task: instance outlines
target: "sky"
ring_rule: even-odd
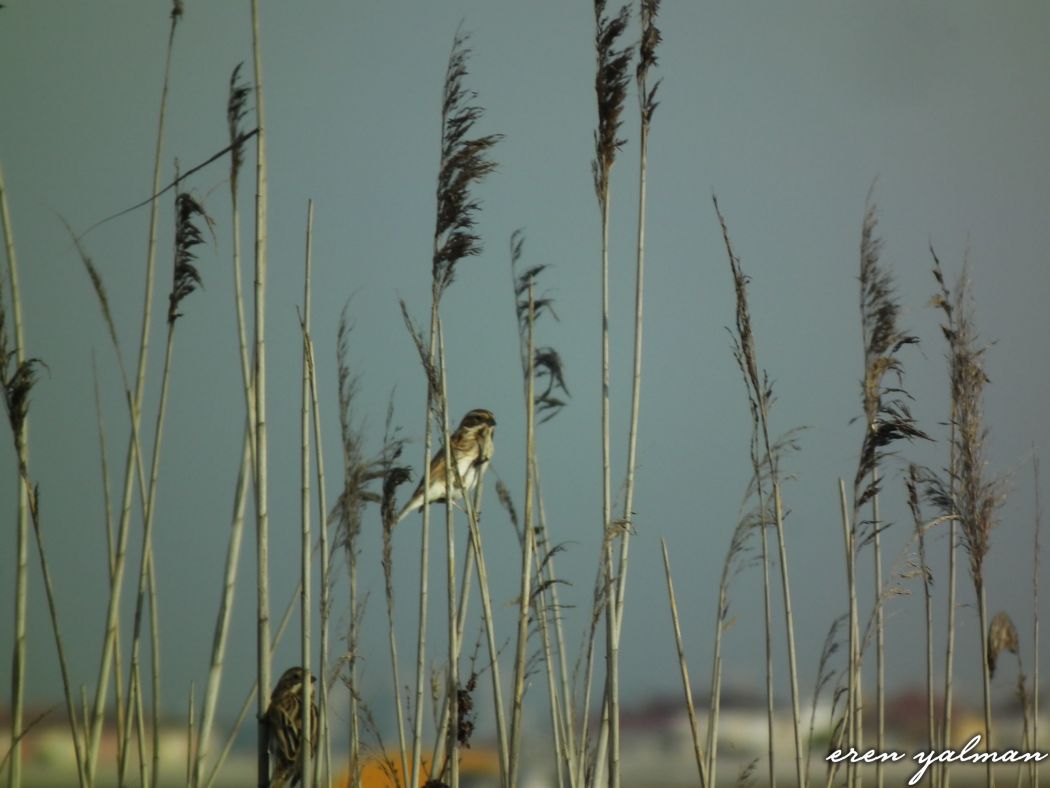
[[[624,698],[629,704],[680,691],[659,546],[667,539],[694,684],[707,688],[719,575],[749,476],[747,403],[725,328],[733,323],[733,290],[711,197],[717,194],[749,285],[759,362],[775,383],[774,433],[804,426],[799,451],[785,460],[786,539],[802,692],[810,696],[827,627],[847,608],[837,484],[854,475],[860,443],[859,241],[868,190],[878,206],[884,261],[895,273],[902,325],[921,340],[901,352],[914,415],[933,441],[903,448],[884,470],[885,565],[907,567],[912,525],[902,498],[907,461],[940,468],[947,462],[947,376],[928,247],[933,244],[952,283],[969,259],[979,329],[987,352],[988,473],[1004,476],[1009,490],[986,564],[990,613],[1005,609],[1019,625],[1026,670],[1031,667],[1033,456],[1050,448],[1047,296],[1050,292],[1049,7],[1040,2],[790,3],[664,3],[657,74],[662,80],[649,150],[644,350],[635,513],[621,659]],[[525,229],[524,263],[550,265],[542,276],[560,318],[541,322],[536,340],[561,352],[571,399],[561,414],[537,431],[545,507],[553,540],[567,545],[557,558],[572,656],[585,632],[600,546],[600,223],[590,172],[595,122],[593,8],[582,2],[362,2],[260,3],[270,193],[269,354],[271,589],[276,617],[298,580],[300,331],[307,199],[314,199],[313,316],[329,499],[341,481],[335,360],[337,327],[344,305],[353,324],[348,359],[360,385],[356,412],[372,452],[378,448],[390,392],[411,465],[421,467],[425,381],[397,305],[400,297],[418,322],[428,316],[442,81],[456,26],[471,32],[468,85],[486,111],[477,131],[506,135],[493,152],[499,167],[477,191],[483,254],[463,262],[443,302],[452,420],[476,406],[494,410],[499,424],[483,522],[499,640],[514,635],[519,555],[516,538],[493,493],[498,476],[522,504],[524,421],[509,259],[510,233]],[[31,401],[31,462],[74,684],[94,684],[106,602],[105,523],[92,368],[97,368],[112,495],[119,496],[129,429],[118,368],[94,295],[62,220],[79,232],[149,196],[168,19],[166,3],[10,2],[0,12],[0,148],[20,269],[28,354],[46,361]],[[181,715],[191,681],[204,682],[241,452],[243,405],[233,306],[228,167],[219,161],[193,176],[188,185],[216,222],[198,256],[204,287],[182,303],[160,465],[155,531],[165,711]],[[225,105],[230,71],[252,55],[248,4],[188,2],[175,39],[162,179],[209,157],[227,144]],[[638,121],[633,85],[612,181],[610,314],[613,481],[618,490],[626,468],[637,217]],[[141,317],[148,211],[140,208],[93,229],[82,241],[104,279],[124,354],[133,365]],[[367,511],[358,585],[368,597],[360,659],[365,698],[384,722],[391,715],[377,513]],[[761,571],[753,564],[733,580],[725,681],[733,687],[761,686]],[[255,670],[254,540],[245,536],[221,714],[233,714]],[[924,667],[921,589],[887,604],[887,678],[892,691],[921,686]],[[39,706],[57,701],[58,672],[34,547],[31,557],[28,699]],[[158,399],[172,239],[170,196],[161,200],[157,284],[143,432],[150,448]],[[395,530],[396,588],[404,677],[415,638],[419,517]],[[13,450],[0,450],[0,509],[10,512],[0,536],[0,644],[12,641],[16,482]],[[972,586],[961,563],[957,674],[963,695],[977,698],[980,662]],[[943,647],[947,542],[940,528],[931,540],[938,654]],[[432,555],[431,655],[442,660],[444,555]],[[871,609],[870,553],[860,560],[861,610]],[[275,655],[275,672],[297,660],[296,637],[288,636]],[[781,629],[775,644],[778,693],[788,695]],[[340,579],[332,627],[344,632],[349,616]],[[542,720],[544,687],[535,679],[529,713]],[[994,697],[1010,695],[1013,665],[995,679]],[[136,514],[128,582],[133,584],[141,530]],[[242,176],[241,203],[252,206],[251,167]],[[247,210],[241,235],[250,250]]]

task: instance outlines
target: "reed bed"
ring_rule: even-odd
[[[238,64],[229,77],[225,112],[229,144],[161,189],[175,34],[185,9],[175,0],[170,13],[150,199],[117,215],[148,208],[145,289],[135,369],[126,364],[118,320],[84,235],[66,226],[96,299],[120,377],[94,380],[106,561],[106,608],[94,685],[74,687],[44,537],[42,494],[30,469],[29,398],[43,365],[27,348],[13,235],[1,170],[0,202],[8,276],[0,282],[0,376],[17,465],[10,751],[0,754],[0,770],[13,788],[26,784],[22,745],[39,719],[26,720],[27,628],[30,526],[37,549],[79,785],[103,785],[99,763],[111,695],[115,704],[117,783],[156,787],[168,780],[160,739],[165,715],[177,716],[187,745],[175,779],[202,788],[223,780],[237,735],[255,707],[255,783],[266,788],[290,752],[304,787],[363,786],[377,768],[390,786],[466,786],[469,747],[491,749],[499,784],[514,788],[535,777],[539,741],[549,741],[548,778],[560,788],[630,785],[620,651],[637,647],[626,639],[629,558],[666,526],[634,512],[645,475],[642,405],[651,131],[658,102],[659,0],[613,8],[594,0],[596,126],[591,174],[599,210],[600,316],[600,330],[598,403],[571,401],[559,339],[549,262],[526,264],[522,230],[510,235],[512,311],[523,394],[520,418],[520,484],[491,483],[484,446],[464,465],[467,405],[500,420],[500,437],[517,428],[517,415],[500,403],[458,401],[477,370],[458,366],[479,332],[474,315],[447,306],[453,285],[480,301],[466,266],[483,264],[487,232],[479,189],[496,168],[503,134],[482,131],[489,119],[471,85],[472,37],[458,27],[441,74],[439,151],[429,269],[411,275],[429,285],[429,321],[414,320],[410,298],[398,303],[423,384],[422,455],[413,471],[391,393],[381,443],[372,451],[359,391],[368,371],[351,350],[359,303],[348,299],[332,338],[313,333],[329,316],[314,313],[315,294],[340,285],[315,280],[314,240],[334,230],[308,202],[298,353],[298,525],[293,556],[270,550],[270,503],[289,480],[270,474],[270,424],[292,423],[291,409],[270,408],[266,397],[291,365],[279,344],[268,348],[270,223],[260,3],[250,0],[251,85]],[[956,559],[966,557],[979,627],[985,745],[996,746],[991,679],[1004,665],[1023,714],[1024,748],[1039,746],[1039,472],[1036,458],[1031,637],[1004,611],[989,618],[988,560],[1006,484],[989,472],[984,403],[987,348],[978,341],[968,269],[951,289],[934,253],[933,272],[948,361],[947,467],[937,472],[917,464],[913,442],[932,439],[913,416],[900,352],[919,340],[898,325],[907,305],[882,257],[876,209],[869,193],[860,232],[861,441],[857,461],[825,503],[841,517],[818,524],[828,542],[842,537],[845,589],[821,650],[806,730],[795,632],[815,611],[794,607],[787,545],[798,551],[785,497],[787,457],[801,451],[798,428],[778,434],[773,425],[774,385],[759,357],[750,287],[717,198],[713,211],[730,270],[730,352],[743,381],[749,430],[744,500],[734,523],[713,523],[688,489],[676,504],[726,556],[700,599],[675,591],[668,541],[661,541],[669,618],[665,648],[676,662],[696,781],[705,788],[729,782],[723,688],[734,677],[729,660],[735,622],[763,652],[764,747],[737,763],[736,784],[862,786],[869,768],[855,763],[811,773],[830,750],[892,747],[887,714],[887,657],[906,645],[888,639],[889,602],[921,590],[922,634],[924,745],[932,750],[951,746],[957,627]],[[236,476],[221,578],[213,629],[207,657],[180,699],[163,698],[155,526],[168,502],[161,493],[176,331],[190,295],[203,286],[197,256],[208,239],[230,234],[234,326],[244,410]],[[541,476],[545,424],[566,414],[596,422],[602,526],[583,549],[597,545],[593,588],[579,591],[561,570],[563,554],[577,548],[557,506],[547,510]],[[633,89],[639,107],[637,204],[632,271],[620,270],[619,215],[613,208],[614,165],[629,143],[622,137],[625,105]],[[149,378],[160,212],[170,201],[175,215],[172,280],[159,378]],[[255,674],[232,727],[220,724],[232,681],[229,651],[238,615],[255,622]],[[102,391],[116,386],[127,410],[128,434],[120,498],[111,499]],[[309,677],[292,692],[294,713],[280,718],[273,669],[281,637],[298,624],[297,662]],[[255,523],[255,611],[236,610],[244,526]],[[244,302],[241,190],[254,189],[251,311]],[[296,567],[296,588],[273,632],[270,561]],[[342,478],[328,501],[322,414],[337,422]],[[229,184],[229,227],[206,213],[204,173]],[[903,552],[884,566],[891,507],[912,517]],[[409,598],[398,546],[418,540],[418,598]],[[622,281],[633,285],[634,313],[618,321],[609,289]],[[504,519],[514,528],[517,544],[509,553],[484,550]],[[630,332],[631,358],[621,378],[609,328]],[[932,582],[941,529],[947,532],[947,584],[944,593]],[[693,640],[689,619],[714,600],[714,629]],[[385,610],[375,611],[365,569],[381,568]],[[385,612],[385,654],[370,657],[367,642]],[[689,672],[691,649],[711,649],[711,670]],[[134,590],[124,588],[130,546],[140,549]],[[755,582],[754,610],[735,601],[741,582]],[[1017,769],[1017,782],[1038,785],[1038,763]],[[255,184],[242,182],[251,140],[255,143]],[[934,650],[945,643],[944,690],[940,691]],[[420,483],[421,505],[406,506],[405,484]],[[401,616],[414,603],[414,629],[406,644]],[[879,787],[894,777],[880,762],[869,771]],[[335,359],[315,356],[316,344],[335,339]],[[930,772],[933,786],[950,786],[947,765]],[[864,659],[874,650],[874,682],[865,682]],[[444,513],[444,539],[430,532],[437,511]],[[444,592],[435,592],[430,573],[444,567]],[[819,699],[831,693],[831,712],[818,722]],[[585,609],[576,619],[565,614],[582,596]],[[502,508],[481,506],[492,487]],[[612,450],[621,431],[627,436],[621,459]],[[153,416],[151,436],[142,436],[145,415]],[[228,174],[210,166],[229,155]],[[1032,683],[1022,667],[1032,650]]]

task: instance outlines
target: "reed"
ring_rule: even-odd
[[[11,672],[11,752],[8,783],[12,788],[21,785],[22,757],[20,742],[23,735],[24,697],[27,651],[28,555],[29,531],[29,508],[28,491],[23,484],[18,484],[15,567],[14,642]],[[0,212],[8,272],[13,293],[18,293],[17,263],[14,240],[2,168],[0,168]],[[17,365],[24,362],[24,332],[20,299],[13,298],[16,358]],[[28,424],[23,422],[22,433],[17,439],[28,457]],[[7,350],[0,347],[0,354]]]
[[[268,726],[266,720],[268,689],[271,685],[269,574],[269,536],[266,385],[266,346],[265,342],[268,234],[267,227],[268,195],[264,101],[258,0],[251,0],[252,47],[257,121],[255,202],[254,285],[254,377],[253,388],[255,399],[255,482],[257,570],[257,696],[257,787],[266,788],[269,778]],[[246,386],[246,399],[250,396]]]
[[[577,771],[572,697],[566,665],[566,656],[554,560],[561,547],[550,543],[541,493],[535,427],[553,419],[567,405],[563,397],[569,397],[561,355],[551,346],[535,346],[534,335],[536,322],[541,315],[549,314],[557,318],[552,297],[547,293],[537,296],[535,290],[539,276],[549,267],[541,264],[520,270],[524,244],[524,232],[516,229],[510,239],[511,276],[513,288],[525,406],[534,424],[531,450],[527,451],[528,474],[527,487],[531,485],[538,515],[532,534],[537,587],[531,594],[542,641],[541,645],[548,678],[548,692],[559,783],[575,784]],[[518,517],[507,489],[498,482],[497,493],[518,532]],[[518,535],[524,549],[525,533]],[[554,648],[559,656],[555,664]]]
[[[666,540],[661,540],[662,552],[671,614],[675,637],[675,642],[689,721],[700,786],[704,788],[708,785],[708,769],[703,755],[695,708],[693,703],[691,686],[680,627],[677,602],[674,591]]]
[[[619,47],[629,20],[629,6],[622,6],[614,16],[606,16],[606,0],[594,0],[597,67],[595,85],[598,113],[598,126],[595,132],[595,157],[592,162],[593,181],[601,218],[601,280],[602,302],[601,327],[601,418],[603,501],[601,530],[605,581],[614,587],[613,544],[616,534],[613,529],[611,492],[609,383],[610,379],[609,334],[609,241],[611,194],[610,176],[618,151],[626,142],[619,137],[632,57],[632,47]],[[601,769],[607,768],[610,788],[619,787],[619,686],[618,645],[616,635],[616,594],[608,591],[604,594],[605,604],[607,665],[604,708],[595,765],[596,779],[600,779]],[[597,766],[608,753],[608,765]]]
[[[39,488],[31,482],[29,467],[28,422],[31,392],[36,380],[36,370],[43,362],[26,354],[17,262],[2,170],[0,170],[0,225],[4,234],[14,325],[15,348],[8,346],[8,324],[3,292],[0,286],[0,385],[12,435],[17,465],[19,496],[18,522],[20,530],[23,517],[32,523],[43,578],[51,625],[61,672],[64,696],[74,748],[78,780],[82,786],[90,784],[85,769],[82,734],[78,725],[69,676],[68,665],[56,608],[53,585],[42,534],[39,507]],[[10,784],[21,779],[21,740],[28,729],[22,724],[25,678],[25,637],[27,592],[24,586],[27,574],[28,547],[20,532],[16,556],[16,640],[12,671],[12,693],[19,702],[18,721],[12,720]],[[18,597],[19,584],[24,584]]]
[[[311,365],[309,347],[309,336],[312,314],[311,281],[312,269],[313,201],[309,200],[307,208],[303,306],[300,323],[303,336],[300,420],[300,507],[301,534],[300,555],[301,588],[300,621],[300,662],[308,672],[312,662],[312,541],[310,479],[311,472],[310,439],[311,398],[310,393]],[[301,756],[300,772],[304,788],[313,788],[316,782],[313,766],[313,752],[320,732],[313,727],[312,712],[315,707],[312,698],[312,681],[305,679],[302,683],[299,729],[303,738],[300,748]]]
[[[412,785],[418,784],[421,755],[425,666],[426,602],[428,594],[430,459],[432,417],[442,426],[446,469],[457,467],[452,462],[444,384],[446,374],[443,353],[439,352],[441,296],[453,282],[458,264],[465,258],[478,255],[481,250],[480,237],[474,229],[480,206],[470,190],[495,169],[497,163],[488,156],[502,134],[471,136],[484,111],[475,102],[476,94],[464,86],[470,51],[468,34],[457,29],[445,72],[441,116],[441,156],[437,180],[437,204],[431,267],[431,314],[428,350],[423,354],[423,347],[414,334],[428,380],[423,465],[423,524],[420,555],[420,595],[417,649],[413,751],[411,762]],[[446,527],[449,661],[447,681],[448,716],[457,720],[458,676],[458,659],[454,532],[450,505],[446,505]],[[453,788],[458,786],[458,740],[449,736],[449,753]]]
[[[953,457],[946,478],[932,477],[928,495],[936,507],[944,514],[958,519],[962,547],[968,558],[969,569],[977,600],[981,639],[981,663],[986,747],[993,748],[990,676],[988,661],[983,656],[989,654],[987,604],[984,564],[991,542],[991,533],[997,522],[997,511],[1005,497],[1002,480],[988,476],[984,445],[987,433],[983,418],[983,390],[989,379],[984,370],[985,347],[979,344],[975,322],[971,280],[966,265],[960,275],[952,297],[948,292],[939,263],[934,255],[934,275],[941,288],[934,301],[944,312],[949,321],[942,329],[948,343],[953,423]],[[994,786],[994,775],[989,761],[986,772],[989,785]]]
[[[125,466],[124,483],[115,565],[107,605],[106,621],[92,713],[92,725],[88,739],[86,777],[89,784],[94,782],[95,773],[104,717],[104,710],[117,633],[120,597],[123,584],[127,540],[129,531],[134,478],[137,470],[141,474],[141,452],[137,444],[149,346],[155,266],[158,205],[157,200],[151,200],[147,244],[145,284],[136,381],[133,396],[129,398],[132,428]],[[151,194],[158,193],[175,31],[183,11],[181,0],[173,0],[166,53],[155,149]]]
[[[919,489],[921,473],[915,464],[910,464],[906,484],[908,506],[912,516],[918,548],[918,570],[922,579],[925,620],[925,653],[927,720],[927,745],[929,750],[934,750],[936,745],[936,724],[933,655],[934,632],[932,602],[933,576],[927,560],[925,529],[920,506]],[[936,784],[936,775],[932,779]]]
[[[656,80],[650,88],[649,73],[657,64],[657,49],[662,40],[662,35],[655,23],[661,0],[641,0],[640,11],[641,40],[639,45],[635,76],[639,102],[639,145],[638,206],[635,283],[635,309],[631,404],[626,473],[622,519],[627,524],[623,535],[617,571],[615,637],[618,646],[621,635],[622,621],[625,600],[630,538],[633,531],[634,514],[633,507],[636,475],[637,446],[641,385],[645,266],[646,258],[646,218],[648,183],[648,155],[651,124],[657,105],[656,96],[661,80]]]
[[[223,589],[217,614],[208,675],[201,711],[193,779],[194,788],[200,786],[204,772],[225,663],[225,653],[234,600],[248,491],[251,484],[255,459],[255,422],[253,380],[250,370],[245,322],[241,267],[240,217],[238,197],[239,174],[243,165],[245,136],[242,125],[250,89],[240,80],[241,63],[231,73],[226,111],[230,142],[230,189],[232,228],[232,261],[234,302],[242,384],[245,397],[246,418],[241,463],[238,473],[223,579]]]
[[[380,503],[384,529],[382,562],[386,584],[389,633],[393,659],[392,666],[398,715],[399,743],[404,757],[403,725],[394,634],[393,573],[390,533],[396,513],[392,497],[397,486],[407,479],[405,468],[397,470],[397,479],[389,480],[394,471],[393,463],[401,456],[403,442],[392,428],[393,414],[392,399],[388,409],[382,451],[378,457],[370,458],[364,453],[364,429],[357,423],[356,404],[360,378],[352,372],[350,361],[350,341],[352,330],[348,301],[342,311],[337,331],[336,358],[341,449],[343,464],[343,482],[341,491],[329,519],[336,523],[335,549],[341,550],[346,564],[350,615],[346,637],[346,680],[350,687],[349,772],[352,784],[359,780],[362,768],[360,745],[360,690],[358,683],[359,642],[363,603],[359,600],[358,566],[364,507],[368,503]],[[371,490],[372,483],[383,479],[382,495]],[[323,477],[319,476],[318,485],[323,484]]]
[[[879,515],[880,467],[891,445],[901,440],[928,439],[927,435],[918,429],[908,406],[909,395],[903,387],[903,367],[898,354],[902,347],[919,341],[898,327],[900,309],[891,272],[881,261],[882,240],[877,237],[877,208],[869,193],[861,231],[859,276],[861,327],[863,352],[862,405],[865,428],[857,470],[853,484],[852,540],[854,552],[871,543],[873,556],[875,636],[876,642],[876,750],[885,752],[885,635],[884,610],[879,600],[883,599],[883,575],[881,534],[885,527]],[[884,763],[880,760],[875,765],[876,784],[881,788],[884,780]],[[871,508],[871,520],[864,521],[860,513],[867,502]],[[859,683],[863,654],[862,649],[854,672]],[[856,741],[850,743],[861,750],[860,730],[855,730]],[[858,682],[853,697],[859,702],[861,686]],[[886,383],[887,376],[895,378],[893,383]],[[860,714],[855,705],[853,713]]]
[[[312,338],[308,330],[304,330],[305,351],[307,356],[309,375],[309,388],[314,436],[314,458],[316,465],[317,503],[319,527],[319,551],[321,558],[320,596],[319,683],[319,718],[321,742],[324,746],[321,756],[315,764],[314,781],[330,787],[331,781],[331,736],[329,710],[330,677],[328,664],[333,555],[329,548],[328,539],[329,522],[326,489],[320,414],[315,357]],[[358,725],[355,702],[351,709],[351,756],[359,756]]]
[[[765,372],[760,374],[747,297],[748,280],[733,249],[725,220],[720,211],[717,198],[712,198],[730,265],[736,300],[736,327],[735,343],[737,360],[744,377],[752,412],[753,423],[761,437],[760,449],[771,492],[773,519],[777,541],[781,586],[780,590],[783,602],[790,679],[797,785],[805,788],[804,749],[802,745],[794,622],[790,591],[779,463],[779,456],[771,439],[768,421],[768,412],[773,400],[772,388]],[[764,510],[760,495],[760,512]]]

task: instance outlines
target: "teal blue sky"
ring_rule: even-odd
[[[903,503],[902,469],[908,459],[939,468],[946,462],[947,377],[928,249],[932,242],[952,280],[970,257],[980,333],[988,342],[988,472],[1007,476],[1009,493],[987,562],[990,607],[1014,616],[1030,663],[1033,500],[1031,452],[1050,448],[1047,298],[1050,294],[1050,48],[1050,6],[1037,2],[808,2],[740,4],[666,2],[661,14],[660,99],[650,138],[646,321],[635,526],[622,654],[624,693],[630,703],[677,690],[677,670],[660,560],[660,538],[668,539],[688,652],[698,687],[706,688],[719,574],[749,475],[747,405],[724,327],[733,322],[733,292],[710,196],[716,192],[747,274],[760,362],[776,384],[775,431],[808,426],[789,461],[787,544],[798,633],[801,686],[810,694],[826,629],[846,607],[837,478],[852,479],[860,443],[858,249],[866,195],[874,182],[885,261],[895,272],[903,322],[922,342],[901,352],[915,416],[937,442],[906,448],[885,468],[886,566],[903,565],[912,526]],[[360,378],[359,417],[376,449],[391,389],[413,466],[422,458],[423,377],[397,306],[400,296],[419,321],[427,317],[442,79],[456,25],[472,31],[469,85],[487,110],[479,130],[507,135],[493,153],[500,167],[480,189],[483,254],[462,263],[444,303],[452,419],[474,406],[493,409],[500,423],[484,523],[501,639],[514,634],[518,542],[490,487],[497,473],[521,503],[524,423],[507,245],[513,229],[526,228],[525,263],[542,264],[560,319],[543,322],[537,339],[560,350],[573,399],[561,415],[538,431],[545,507],[560,554],[566,624],[574,650],[586,627],[600,543],[600,230],[590,171],[595,120],[592,6],[583,2],[360,2],[262,3],[262,43],[270,183],[269,354],[271,565],[274,611],[281,611],[298,577],[299,328],[306,201],[315,200],[314,316],[329,497],[341,480],[334,359],[339,312],[352,295],[350,363]],[[105,607],[105,525],[91,373],[97,363],[113,495],[119,495],[128,426],[117,366],[91,287],[59,217],[80,230],[148,196],[168,22],[166,3],[8,2],[0,12],[0,146],[19,261],[29,354],[48,363],[32,396],[32,462],[75,684],[93,684]],[[178,327],[158,494],[156,536],[165,710],[181,714],[191,679],[203,685],[221,581],[244,418],[233,309],[228,168],[216,162],[189,183],[217,223],[199,256],[204,288],[185,301]],[[165,180],[226,146],[225,103],[230,70],[251,55],[248,4],[189,2],[176,36],[164,161]],[[611,312],[614,480],[625,473],[637,202],[637,114],[633,86],[612,186]],[[83,239],[106,283],[125,355],[135,358],[143,288],[148,211],[141,209],[99,226]],[[361,653],[366,698],[384,720],[390,707],[377,515],[367,512],[359,588],[370,594]],[[726,682],[759,687],[761,674],[761,574],[754,565],[734,580]],[[888,677],[894,690],[922,682],[921,589],[913,579],[888,610]],[[230,714],[254,674],[254,548],[246,536],[222,710]],[[0,589],[0,641],[5,671],[13,627],[15,463],[7,447],[0,451]],[[55,703],[58,674],[35,553],[32,557],[29,696],[34,705]],[[157,288],[144,428],[150,436],[157,406],[172,239],[170,198],[161,205]],[[414,638],[419,524],[413,517],[395,531],[400,638],[405,656]],[[980,663],[971,583],[961,574],[959,677],[975,698]],[[931,542],[940,645],[945,611],[946,539]],[[444,655],[441,585],[434,586],[432,655]],[[345,582],[339,581],[332,626],[346,627]],[[275,658],[277,667],[296,661],[296,639],[288,636]],[[1012,664],[995,680],[995,697],[1006,699],[1014,681]],[[541,715],[543,687],[535,681],[531,713]],[[253,184],[248,168],[240,197],[250,207]],[[444,558],[434,555],[431,577],[441,584]],[[862,590],[872,583],[865,553]]]

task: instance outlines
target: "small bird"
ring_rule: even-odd
[[[466,414],[455,431],[450,437],[451,454],[463,487],[453,478],[453,501],[462,497],[464,490],[468,492],[475,486],[480,472],[491,460],[494,450],[494,430],[496,422],[493,412],[485,409],[473,409]],[[445,447],[441,446],[430,462],[430,484],[427,500],[432,503],[446,501],[448,484],[445,462]],[[409,500],[401,510],[397,518],[397,523],[423,505],[423,478]]]
[[[286,669],[271,694],[270,703],[265,715],[269,733],[269,748],[272,762],[270,788],[282,788],[299,784],[302,776],[301,748],[302,738],[302,690],[304,680],[308,678],[313,683],[317,680],[306,670],[297,666]],[[318,708],[316,701],[312,700],[308,737],[312,753],[316,755],[318,744]]]

